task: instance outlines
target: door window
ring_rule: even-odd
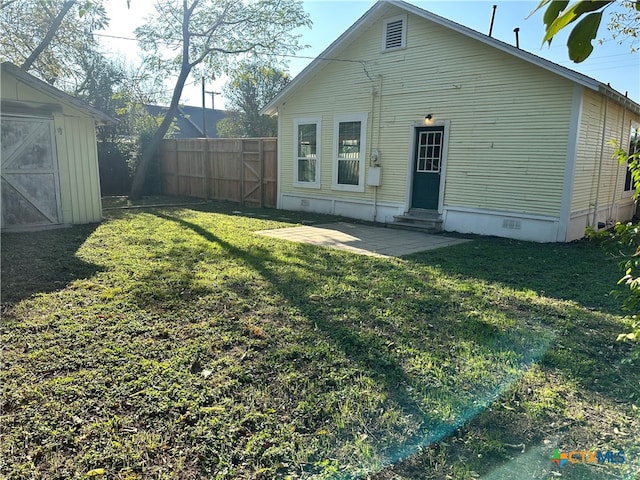
[[[416,172],[425,173],[439,173],[441,164],[442,154],[442,141],[443,133],[440,131],[424,131],[419,133],[416,168]]]

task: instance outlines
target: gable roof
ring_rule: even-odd
[[[172,135],[172,138],[201,138],[204,136],[202,127],[203,111],[203,107],[181,105],[176,112],[175,118],[175,122],[179,130]],[[230,115],[226,110],[219,110],[204,108],[206,132],[206,138],[218,138],[217,133],[217,123]],[[165,115],[169,107],[154,105],[146,105],[144,106],[148,113],[154,116]]]
[[[94,118],[97,124],[110,124],[117,123],[117,120],[83,101],[56,88],[40,79],[22,70],[15,65],[9,62],[3,62],[0,66],[1,70],[12,76],[22,83],[32,88],[57,100],[62,103],[66,103]]]
[[[410,4],[402,0],[378,0],[370,9],[315,59],[298,75],[286,86],[280,91],[278,95],[261,110],[262,114],[274,115],[277,111],[277,106],[281,104],[296,90],[314,75],[315,71],[324,60],[335,58],[341,51],[344,44],[358,36],[360,32],[383,17],[390,8],[395,7],[430,21],[468,37],[486,44],[544,69],[585,87],[603,94],[640,115],[640,105],[614,89],[592,78],[562,66],[489,36]]]

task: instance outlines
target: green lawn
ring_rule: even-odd
[[[2,334],[0,479],[108,478],[113,479],[332,479],[336,478],[415,479],[515,478],[504,470],[517,463],[521,478],[635,478],[640,460],[640,369],[627,361],[630,348],[614,339],[629,327],[619,314],[619,300],[610,294],[619,276],[617,262],[593,244],[545,245],[489,238],[398,259],[382,259],[257,236],[251,232],[330,218],[217,204],[110,211],[104,224],[34,233],[2,235]],[[624,450],[624,464],[554,466],[549,459],[554,450]],[[543,458],[542,467],[530,463],[534,451]]]

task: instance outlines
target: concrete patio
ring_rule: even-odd
[[[460,244],[470,240],[449,237],[442,235],[433,235],[417,232],[342,222],[323,224],[257,231],[256,234],[297,242],[330,247],[364,255],[382,257],[399,257],[408,254]]]

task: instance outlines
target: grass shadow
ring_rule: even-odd
[[[291,262],[284,262],[274,256],[264,247],[240,248],[226,241],[202,226],[179,217],[154,210],[153,215],[190,230],[209,242],[218,245],[267,281],[271,288],[312,325],[315,333],[311,342],[328,341],[345,355],[358,371],[371,378],[383,388],[386,397],[401,406],[406,415],[419,419],[419,426],[412,438],[408,438],[388,452],[388,461],[393,462],[419,451],[422,447],[439,441],[473,418],[503,392],[535,361],[541,357],[552,339],[540,329],[524,328],[501,331],[478,320],[467,320],[476,327],[468,329],[468,348],[487,357],[486,369],[489,374],[479,385],[463,385],[464,378],[458,383],[453,377],[475,374],[464,370],[464,366],[446,356],[429,357],[432,351],[447,352],[455,356],[455,347],[447,347],[457,329],[449,323],[460,312],[453,308],[453,317],[440,318],[438,309],[430,311],[428,297],[409,292],[407,301],[405,292],[385,292],[396,296],[388,301],[406,302],[415,315],[411,322],[395,322],[371,310],[371,299],[350,295],[346,292],[317,292],[318,285],[308,280],[302,272],[308,270],[327,279],[336,274],[329,265],[333,255],[341,256],[342,270],[357,269],[362,276],[351,279],[355,292],[374,289],[374,282],[362,274],[365,263],[379,275],[403,278],[399,283],[420,289],[430,288],[429,275],[406,271],[404,263],[335,253],[317,254],[323,250],[313,246],[299,245],[293,248],[299,252],[298,258],[309,258],[292,268]],[[408,368],[407,358],[422,357],[432,363],[437,379],[426,377],[427,369],[418,374],[419,368]],[[438,298],[438,304],[460,305],[462,300],[445,288],[436,287],[430,293]]]
[[[436,251],[411,255],[408,261],[433,267],[462,282],[481,280],[489,284],[503,285],[513,290],[516,297],[510,300],[505,308],[509,315],[515,318],[522,317],[525,313],[555,332],[557,336],[553,346],[541,360],[545,364],[563,368],[570,378],[583,384],[585,388],[600,392],[612,398],[620,395],[625,383],[620,381],[620,364],[628,355],[630,346],[614,341],[625,327],[618,317],[623,313],[618,298],[613,294],[619,277],[618,262],[596,244],[585,241],[571,244],[539,244],[532,251],[530,243],[504,239],[477,239],[471,244],[459,245]],[[562,300],[562,308],[544,299]],[[511,262],[503,261],[507,255],[513,258]],[[599,355],[595,358],[593,353],[597,348]]]
[[[472,243],[464,244],[433,251],[414,254],[406,258],[410,261],[438,268],[446,274],[466,278],[474,278],[504,285],[515,290],[532,291],[539,295],[562,300],[573,300],[590,309],[594,309],[616,315],[621,313],[620,302],[609,293],[616,288],[616,284],[621,275],[616,259],[606,254],[599,245],[585,241],[576,242],[569,244],[534,244],[526,242],[492,237],[490,238],[478,238]],[[587,265],[583,259],[588,256],[593,261]],[[602,255],[592,255],[594,251],[602,252]],[[536,245],[535,251],[530,247]]]
[[[608,390],[586,384],[603,375],[613,375],[623,351],[604,349],[601,334],[619,328],[613,315],[598,310],[590,299],[561,283],[565,270],[547,287],[539,262],[554,259],[554,251],[485,240],[399,259],[379,259],[254,235],[255,230],[292,224],[273,214],[243,215],[206,205],[188,209],[160,208],[118,213],[83,244],[80,255],[100,265],[105,272],[53,295],[42,295],[22,304],[17,321],[5,329],[9,346],[4,352],[9,389],[4,408],[15,417],[5,428],[25,468],[37,461],[43,472],[53,472],[63,458],[80,473],[107,466],[114,471],[130,466],[142,476],[152,475],[153,468],[181,469],[176,475],[213,478],[360,478],[422,449],[427,452],[424,465],[404,478],[468,478],[438,467],[448,444],[465,445],[464,456],[448,458],[460,468],[475,458],[472,468],[483,471],[480,459],[496,464],[505,459],[504,443],[528,442],[548,424],[562,421],[580,401],[562,395],[600,396],[605,411],[599,425],[626,412],[611,406],[626,393],[622,386]],[[568,256],[574,275],[600,263],[592,250],[589,261],[578,264],[579,256]],[[46,439],[45,454],[32,461],[31,454]],[[175,464],[177,450],[189,457],[187,467]],[[30,247],[37,252],[51,240],[42,237]],[[519,250],[524,263],[504,261],[508,254],[517,259]],[[105,452],[105,430],[115,440]],[[72,247],[64,258],[76,267]],[[390,467],[380,479],[397,478]],[[524,378],[532,371],[538,372],[533,380]],[[72,418],[72,428],[59,429]],[[609,359],[613,366],[597,364]]]
[[[96,229],[98,225],[80,225],[67,228],[26,233],[2,233],[1,264],[2,304],[14,304],[37,293],[47,293],[62,289],[69,283],[77,279],[87,278],[101,270],[101,266],[86,262],[76,256],[76,252]]]

